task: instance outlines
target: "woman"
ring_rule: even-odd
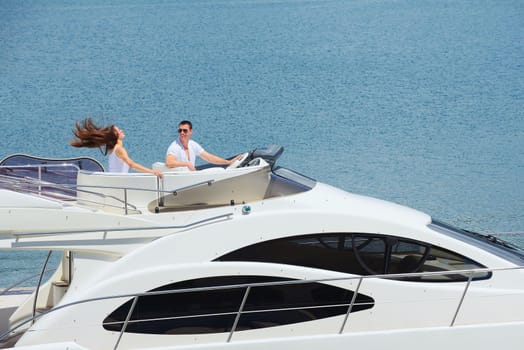
[[[74,147],[83,147],[94,148],[98,147],[105,156],[109,153],[109,172],[128,172],[130,168],[143,172],[154,174],[159,177],[163,177],[160,171],[151,169],[143,166],[133,161],[128,155],[126,150],[123,145],[123,140],[126,134],[114,124],[103,128],[96,125],[91,118],[86,118],[81,124],[75,123],[76,130],[73,130],[76,139],[69,142]]]

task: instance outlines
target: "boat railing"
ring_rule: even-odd
[[[86,190],[87,186],[81,186],[65,184],[59,184],[42,181],[34,179],[15,179],[9,178],[6,182],[6,176],[0,175],[0,188],[7,189],[17,192],[36,195],[62,202],[70,202],[78,200],[77,193],[80,192],[87,193],[98,198],[98,200],[83,198],[81,203],[96,206],[101,206],[123,210],[127,214],[129,210],[138,210],[135,206],[115,196],[94,191]],[[121,189],[124,194],[124,198],[127,197],[128,188],[123,188],[115,187],[115,189]],[[107,203],[107,198],[121,204],[119,205]]]
[[[19,335],[27,329],[27,325],[51,313],[78,305],[113,299],[127,299],[132,301],[124,321],[111,322],[122,326],[115,343],[113,349],[117,350],[129,324],[140,322],[151,321],[151,319],[130,319],[139,298],[157,295],[166,295],[230,289],[246,289],[241,295],[240,305],[237,311],[211,314],[198,314],[198,317],[219,316],[229,316],[234,315],[234,320],[226,339],[227,343],[231,342],[235,333],[241,331],[237,329],[241,315],[257,312],[261,313],[266,312],[287,311],[322,308],[326,305],[260,309],[255,311],[245,310],[246,301],[253,288],[271,286],[296,285],[311,283],[330,283],[344,281],[357,281],[356,287],[353,291],[351,299],[346,303],[334,305],[348,307],[337,331],[338,335],[346,332],[349,325],[349,316],[355,306],[366,304],[357,302],[357,296],[364,282],[368,280],[384,278],[391,279],[411,277],[444,276],[450,274],[464,274],[468,277],[457,300],[456,308],[450,312],[451,316],[447,324],[441,325],[447,327],[454,327],[475,275],[481,273],[490,273],[499,271],[524,270],[524,265],[519,267],[497,268],[488,268],[464,270],[410,273],[359,276],[332,278],[278,281],[274,282],[251,283],[217,286],[179,289],[123,294],[92,298],[59,305],[51,309],[21,321],[2,334],[0,334],[0,342]],[[161,321],[181,319],[188,316],[180,316],[178,317],[163,317]]]
[[[77,165],[68,163],[62,164],[40,164],[18,165],[0,165],[0,189],[6,189],[18,192],[41,196],[55,200],[65,202],[69,202],[76,201],[80,204],[110,208],[121,210],[127,215],[130,211],[137,212],[138,210],[137,206],[131,203],[128,198],[130,191],[137,192],[152,193],[156,198],[157,204],[156,208],[163,207],[163,199],[165,195],[177,195],[182,192],[200,187],[210,186],[217,181],[215,179],[211,179],[169,190],[164,190],[162,181],[156,177],[156,188],[147,188],[123,186],[85,185],[72,184],[65,182],[52,182],[44,180],[43,174],[48,172],[49,168],[71,169],[71,173],[75,176],[80,169]],[[23,176],[19,173],[15,174],[9,174],[8,171],[13,169],[30,171],[33,176],[36,170],[36,177],[30,176]],[[68,178],[62,172],[58,172],[55,179]],[[77,193],[83,193],[89,195],[79,197]],[[114,191],[122,193],[121,197],[114,194]],[[112,190],[113,194],[105,193]]]
[[[7,170],[12,169],[27,170],[36,169],[38,178],[36,179],[41,180],[43,179],[43,174],[48,171],[48,169],[58,168],[72,170],[74,171],[74,175],[76,178],[76,174],[80,169],[78,165],[71,163],[63,162],[65,163],[41,164],[35,164],[13,165],[0,165],[0,169],[4,169]],[[59,173],[54,173],[59,177],[68,177],[63,174]]]

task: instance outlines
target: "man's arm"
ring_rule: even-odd
[[[236,157],[230,160],[227,160],[215,155],[210,153],[206,151],[203,151],[199,156],[203,159],[210,163],[222,165],[228,165],[232,163],[238,157]]]
[[[196,170],[194,166],[189,162],[184,162],[178,161],[176,157],[175,156],[171,154],[167,154],[166,157],[165,161],[165,165],[170,168],[181,167],[186,167],[190,170],[192,171]]]

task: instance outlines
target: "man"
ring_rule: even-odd
[[[222,158],[207,152],[196,142],[190,139],[192,132],[192,123],[187,120],[183,120],[178,125],[178,129],[179,137],[174,141],[172,143],[167,150],[165,163],[168,168],[184,168],[193,171],[195,170],[195,160],[197,156],[205,160],[210,163],[222,165],[228,165],[234,162],[238,157],[228,160]]]

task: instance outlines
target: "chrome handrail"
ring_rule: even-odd
[[[138,296],[137,296],[133,298],[133,302],[127,315],[125,321],[119,334],[119,336],[115,344],[114,349],[115,350],[117,349],[123,335],[126,329],[132,314],[135,308],[136,304],[138,300]]]
[[[245,292],[239,309],[237,313],[232,327],[227,340],[228,344],[230,342],[234,332],[235,332],[237,326],[241,315],[244,310],[244,307],[247,300],[247,298],[251,289],[251,286],[248,286]]]
[[[451,328],[454,324],[462,305],[465,298],[467,292],[470,286],[473,276],[473,274],[469,274],[467,283],[462,294],[458,305],[455,313],[451,322],[450,326]]]
[[[100,228],[87,230],[83,229],[79,230],[57,231],[28,232],[22,232],[12,233],[17,239],[21,237],[30,237],[47,236],[67,234],[79,234],[101,232],[114,232],[131,231],[154,230],[181,229],[187,228],[211,221],[230,217],[234,213],[226,213],[206,218],[186,224],[182,225],[153,226],[133,227],[117,227],[119,228],[112,227]]]
[[[210,179],[212,180],[208,180],[200,182],[186,186],[178,188],[174,190],[168,191],[166,192],[169,192],[176,196],[178,193],[179,192],[195,188],[205,185],[211,186],[215,181],[214,179]]]
[[[32,312],[33,318],[36,314],[36,313],[38,297],[43,276],[45,272],[48,263],[53,251],[51,250],[50,250],[47,255],[44,263],[41,270],[35,292],[33,304]]]
[[[134,298],[134,304],[139,297],[146,296],[173,294],[237,288],[248,288],[243,296],[243,300],[237,312],[234,312],[236,321],[243,313],[264,312],[279,310],[284,310],[305,309],[306,307],[283,308],[277,309],[268,309],[252,311],[243,311],[244,306],[249,290],[256,287],[268,286],[300,284],[309,283],[321,283],[341,281],[359,280],[359,284],[354,292],[351,300],[348,304],[334,305],[339,306],[348,305],[348,310],[343,321],[340,334],[342,333],[349,314],[354,305],[359,305],[362,303],[356,303],[355,295],[357,294],[363,280],[382,278],[422,277],[427,276],[441,276],[451,274],[467,274],[471,276],[478,273],[501,271],[520,270],[524,269],[524,265],[515,267],[499,268],[487,268],[463,270],[429,272],[373,275],[364,276],[329,278],[301,280],[282,281],[255,283],[250,283],[208,287],[190,288],[171,290],[149,292],[133,293],[107,296],[85,299],[57,306],[42,313],[21,321],[10,329],[0,335],[0,341],[7,338],[10,335],[19,333],[19,329],[28,323],[33,321],[50,313],[77,305],[106,300],[126,298]],[[461,295],[461,299],[454,313],[453,320],[448,327],[454,327],[454,321],[459,313],[467,291],[469,288],[471,280],[468,280]],[[130,320],[133,309],[132,306],[126,315],[125,321],[112,322],[106,324],[123,324],[123,328],[132,322],[140,322],[147,321],[142,319],[136,320]],[[202,317],[226,314],[233,314],[229,313],[213,314],[200,314],[194,317]],[[121,331],[114,348],[116,350],[124,332]],[[227,342],[230,342],[235,329],[229,334]],[[175,319],[188,316],[164,318],[162,319]],[[306,308],[317,308],[326,306],[314,306]]]
[[[354,292],[353,293],[352,299],[344,318],[343,322],[340,329],[339,334],[342,334],[350,314],[352,310],[354,303],[355,305],[356,298],[360,289],[363,279],[363,277],[360,277],[357,286]]]

